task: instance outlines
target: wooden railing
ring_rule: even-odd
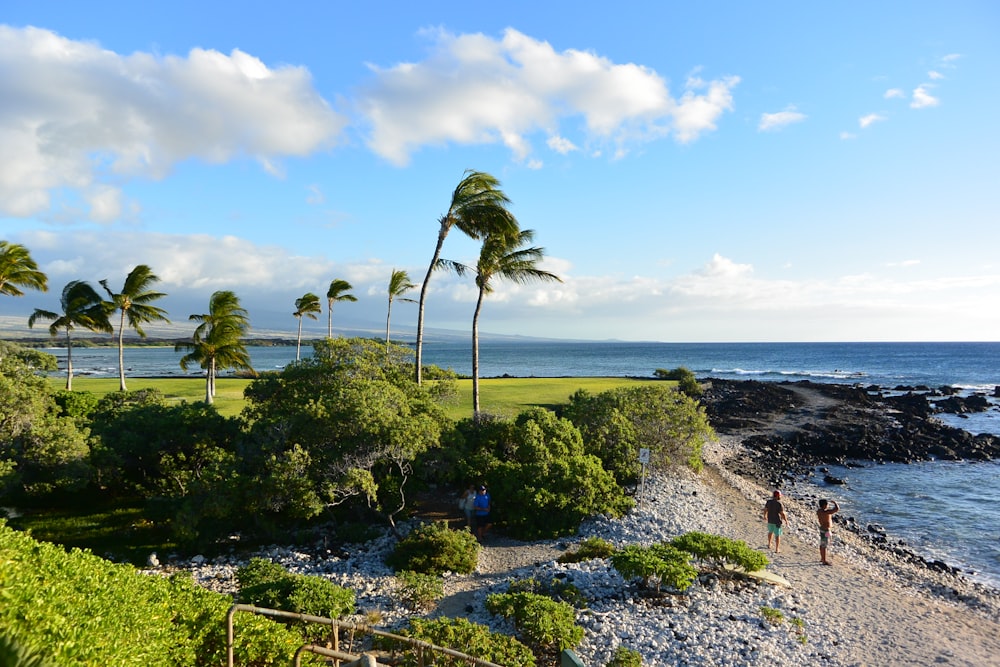
[[[423,663],[423,651],[440,653],[467,661],[469,665],[477,667],[505,667],[447,648],[438,646],[419,640],[378,630],[369,626],[344,622],[334,619],[241,604],[234,604],[227,613],[226,625],[227,657],[227,667],[235,667],[234,654],[235,639],[234,618],[236,612],[246,612],[276,618],[282,618],[323,625],[331,628],[333,648],[329,648],[313,644],[305,644],[295,652],[294,667],[299,667],[302,654],[308,652],[334,658],[336,667],[388,667],[377,662],[373,655],[357,655],[340,651],[340,630],[344,629],[389,639],[417,648],[421,667]]]

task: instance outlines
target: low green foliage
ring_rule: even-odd
[[[672,540],[671,545],[678,549],[688,552],[698,559],[706,562],[720,572],[724,572],[724,566],[728,564],[741,568],[746,572],[752,572],[763,569],[769,562],[766,556],[750,547],[743,541],[700,532],[689,532]]]
[[[142,574],[130,566],[112,563],[80,550],[66,551],[56,545],[39,542],[0,523],[0,626],[21,645],[54,666],[111,665],[118,667],[207,667],[222,664],[225,659],[225,621],[232,599],[196,586],[190,576],[161,577]],[[288,665],[302,638],[265,618],[240,617],[236,635],[236,658],[239,665],[258,667]]]
[[[559,556],[558,562],[563,563],[576,563],[594,559],[601,559],[610,557],[614,553],[615,549],[611,543],[604,539],[599,537],[589,537],[581,541],[576,550],[565,552]]]
[[[784,622],[785,618],[783,612],[778,609],[766,606],[759,607],[761,614],[765,620],[773,625],[778,625]]]
[[[262,558],[253,558],[248,564],[238,569],[236,575],[239,586],[240,601],[258,606],[329,618],[342,618],[355,610],[355,597],[353,591],[340,587],[321,577],[290,573],[278,564]]]
[[[587,599],[577,586],[558,578],[552,578],[547,584],[532,578],[513,580],[508,587],[508,593],[516,593],[525,592],[543,595],[559,602],[564,602],[578,608],[584,608],[587,604]]]
[[[7,667],[49,667],[53,664],[43,656],[38,648],[19,641],[14,636],[3,634],[0,638],[0,665]]]
[[[664,543],[644,547],[637,545],[629,545],[617,551],[610,557],[613,567],[627,579],[642,578],[645,585],[654,587],[659,591],[662,585],[681,591],[690,587],[697,575],[697,571],[689,562],[689,554]]]
[[[427,611],[433,608],[437,602],[444,597],[443,581],[440,576],[410,571],[399,572],[397,576],[401,586],[400,592],[402,600],[412,611]]]
[[[478,561],[479,546],[475,538],[467,529],[459,530],[450,530],[445,522],[437,522],[418,526],[396,545],[395,551],[387,557],[387,564],[399,571],[409,570],[422,573],[439,575],[449,571],[462,574],[467,574],[473,571]]]
[[[573,648],[579,644],[583,637],[583,628],[575,624],[575,613],[572,606],[535,593],[519,592],[520,593],[491,594],[486,597],[486,607],[491,613],[511,619],[524,640],[530,645],[542,651],[559,651]]]
[[[410,620],[408,629],[403,630],[401,634],[439,646],[452,649],[495,664],[523,667],[535,667],[536,661],[530,649],[513,637],[491,632],[488,627],[473,623],[464,618],[443,618],[431,620],[414,618]],[[396,645],[397,651],[402,651],[401,667],[416,667],[427,663],[421,661],[416,649],[403,645]],[[466,667],[468,661],[436,652],[432,663],[440,667]]]
[[[641,655],[638,651],[622,646],[617,646],[610,661],[604,667],[642,667],[642,660]]]

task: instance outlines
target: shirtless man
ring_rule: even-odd
[[[832,532],[832,516],[839,511],[839,504],[834,500],[832,509],[828,507],[829,501],[822,498],[819,502],[819,508],[817,511],[817,516],[820,529],[820,548],[821,563],[825,565],[832,565],[827,558],[827,550]]]

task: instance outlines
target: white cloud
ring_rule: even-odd
[[[317,205],[325,203],[326,199],[325,195],[320,186],[313,184],[307,187],[306,203],[313,205]]]
[[[577,146],[570,140],[560,136],[553,136],[548,139],[547,144],[550,148],[556,152],[564,155],[574,151],[578,150]]]
[[[944,75],[939,72],[932,70],[928,72],[928,77],[932,80],[937,80],[945,78]]]
[[[916,88],[913,92],[912,100],[910,106],[911,108],[918,109],[936,106],[939,104],[939,100],[930,94],[929,89],[932,85],[928,84],[922,84]]]
[[[779,130],[791,124],[801,122],[806,119],[806,115],[796,110],[794,106],[790,106],[786,110],[775,113],[762,113],[758,126],[758,131],[768,131]]]
[[[5,73],[0,82],[0,208],[0,212],[17,216],[29,216],[50,207],[52,191],[59,188],[84,190],[109,178],[162,178],[180,161],[195,158],[219,164],[245,155],[259,160],[267,171],[281,173],[273,158],[288,155],[303,156],[330,144],[346,123],[315,91],[307,69],[288,66],[271,69],[260,60],[237,49],[228,54],[195,48],[185,57],[136,53],[124,56],[105,49],[94,43],[70,40],[46,29],[0,26],[0,67]],[[112,211],[108,192],[102,189],[91,216],[104,220]]]
[[[905,92],[901,89],[897,88],[887,89],[883,96],[885,100],[886,99],[903,99],[906,97]]]
[[[913,259],[894,262],[888,262],[885,266],[892,268],[904,267],[909,267],[919,265],[921,260]]]
[[[590,52],[568,49],[559,53],[550,45],[509,28],[499,40],[480,34],[453,35],[443,31],[428,32],[433,41],[431,54],[421,62],[403,63],[387,68],[370,66],[375,78],[360,92],[359,107],[370,125],[369,145],[377,154],[398,165],[406,165],[412,152],[424,146],[449,143],[468,144],[500,143],[508,147],[519,161],[527,158],[531,148],[526,136],[540,132],[558,140],[556,146],[566,146],[566,135],[559,124],[581,122],[585,141],[613,144],[618,155],[634,144],[657,139],[674,132],[677,141],[688,142],[713,129],[722,113],[732,109],[732,89],[739,81],[737,76],[706,82],[696,78],[689,79],[679,100],[672,97],[664,80],[653,70],[637,64],[618,64]]]
[[[841,140],[847,140],[856,139],[857,135],[853,133],[846,131],[842,131],[839,136]]]
[[[861,117],[858,122],[861,128],[869,128],[872,124],[886,120],[886,117],[880,114],[876,113],[872,113]]]

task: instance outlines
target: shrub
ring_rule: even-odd
[[[54,666],[111,665],[122,667],[200,667],[225,663],[226,641],[225,619],[233,599],[196,586],[190,576],[159,577],[142,574],[131,566],[112,563],[80,550],[67,551],[56,545],[38,541],[11,529],[0,520],[0,628],[20,646],[36,652]],[[302,638],[265,618],[250,615],[240,617],[235,648],[237,663],[250,667],[288,665]]]
[[[565,602],[577,608],[584,608],[588,601],[579,588],[572,584],[557,578],[552,579],[546,584],[532,578],[513,580],[509,585],[507,593],[514,593],[525,592],[543,595],[559,602]]]
[[[460,651],[481,660],[504,665],[516,665],[520,667],[535,667],[536,663],[535,658],[530,649],[511,636],[491,632],[488,627],[473,623],[464,618],[441,618],[436,620],[411,619],[408,628],[400,633],[405,636]],[[404,645],[396,647],[398,652],[402,651],[401,667],[414,667],[423,664],[415,648]],[[466,667],[468,661],[439,653],[434,653],[434,664],[440,667]]]
[[[444,522],[428,524],[422,524],[397,543],[395,550],[386,560],[389,565],[398,571],[409,570],[421,573],[439,575],[447,571],[465,574],[471,573],[477,564],[479,545],[468,529],[450,530]]]
[[[444,595],[443,581],[439,576],[411,571],[402,571],[397,576],[401,585],[401,595],[404,602],[411,610],[422,611],[431,609]]]
[[[236,577],[240,587],[240,598],[243,602],[264,607],[330,618],[340,618],[354,612],[355,600],[354,593],[320,577],[290,573],[278,564],[261,558],[254,558],[246,565],[237,570]]]
[[[671,370],[657,369],[653,374],[659,379],[676,381],[679,390],[683,393],[693,398],[700,397],[703,391],[692,371],[684,367],[678,367]]]
[[[531,645],[543,651],[570,649],[578,645],[583,637],[583,628],[575,624],[575,612],[571,606],[534,593],[520,592],[522,593],[491,594],[486,597],[486,607],[491,613],[512,619],[521,636]]]
[[[481,476],[489,481],[492,501],[499,507],[498,517],[510,535],[525,540],[574,534],[584,519],[601,514],[622,516],[633,504],[597,457],[586,453],[579,430],[570,422],[545,409],[533,408],[523,412],[512,422],[489,420],[484,424],[466,423],[465,440],[472,453],[465,462],[467,477]]]
[[[588,537],[581,542],[575,551],[569,551],[563,554],[558,558],[558,562],[563,563],[576,563],[588,560],[608,558],[614,553],[615,549],[613,545],[605,539],[598,537]]]
[[[678,549],[690,553],[696,558],[710,564],[713,568],[722,571],[727,564],[741,568],[746,572],[753,572],[764,568],[769,562],[765,555],[751,548],[744,541],[698,532],[689,532],[672,540],[671,545]]]
[[[701,451],[704,443],[715,437],[704,410],[696,400],[669,386],[652,384],[614,389],[594,395],[582,390],[575,392],[564,412],[581,433],[587,452],[598,457],[605,469],[613,473],[619,484],[633,484],[638,480],[641,468],[637,458],[641,447],[651,450],[650,465],[654,470],[665,470],[674,465],[685,465],[697,471],[702,468]]]
[[[615,650],[610,661],[604,667],[642,667],[642,662],[641,653],[623,646],[618,646]]]
[[[647,587],[652,584],[658,592],[662,585],[682,591],[690,587],[697,575],[697,570],[689,564],[689,554],[667,544],[660,543],[647,547],[636,545],[629,545],[615,552],[611,557],[612,566],[627,579],[640,577]]]

